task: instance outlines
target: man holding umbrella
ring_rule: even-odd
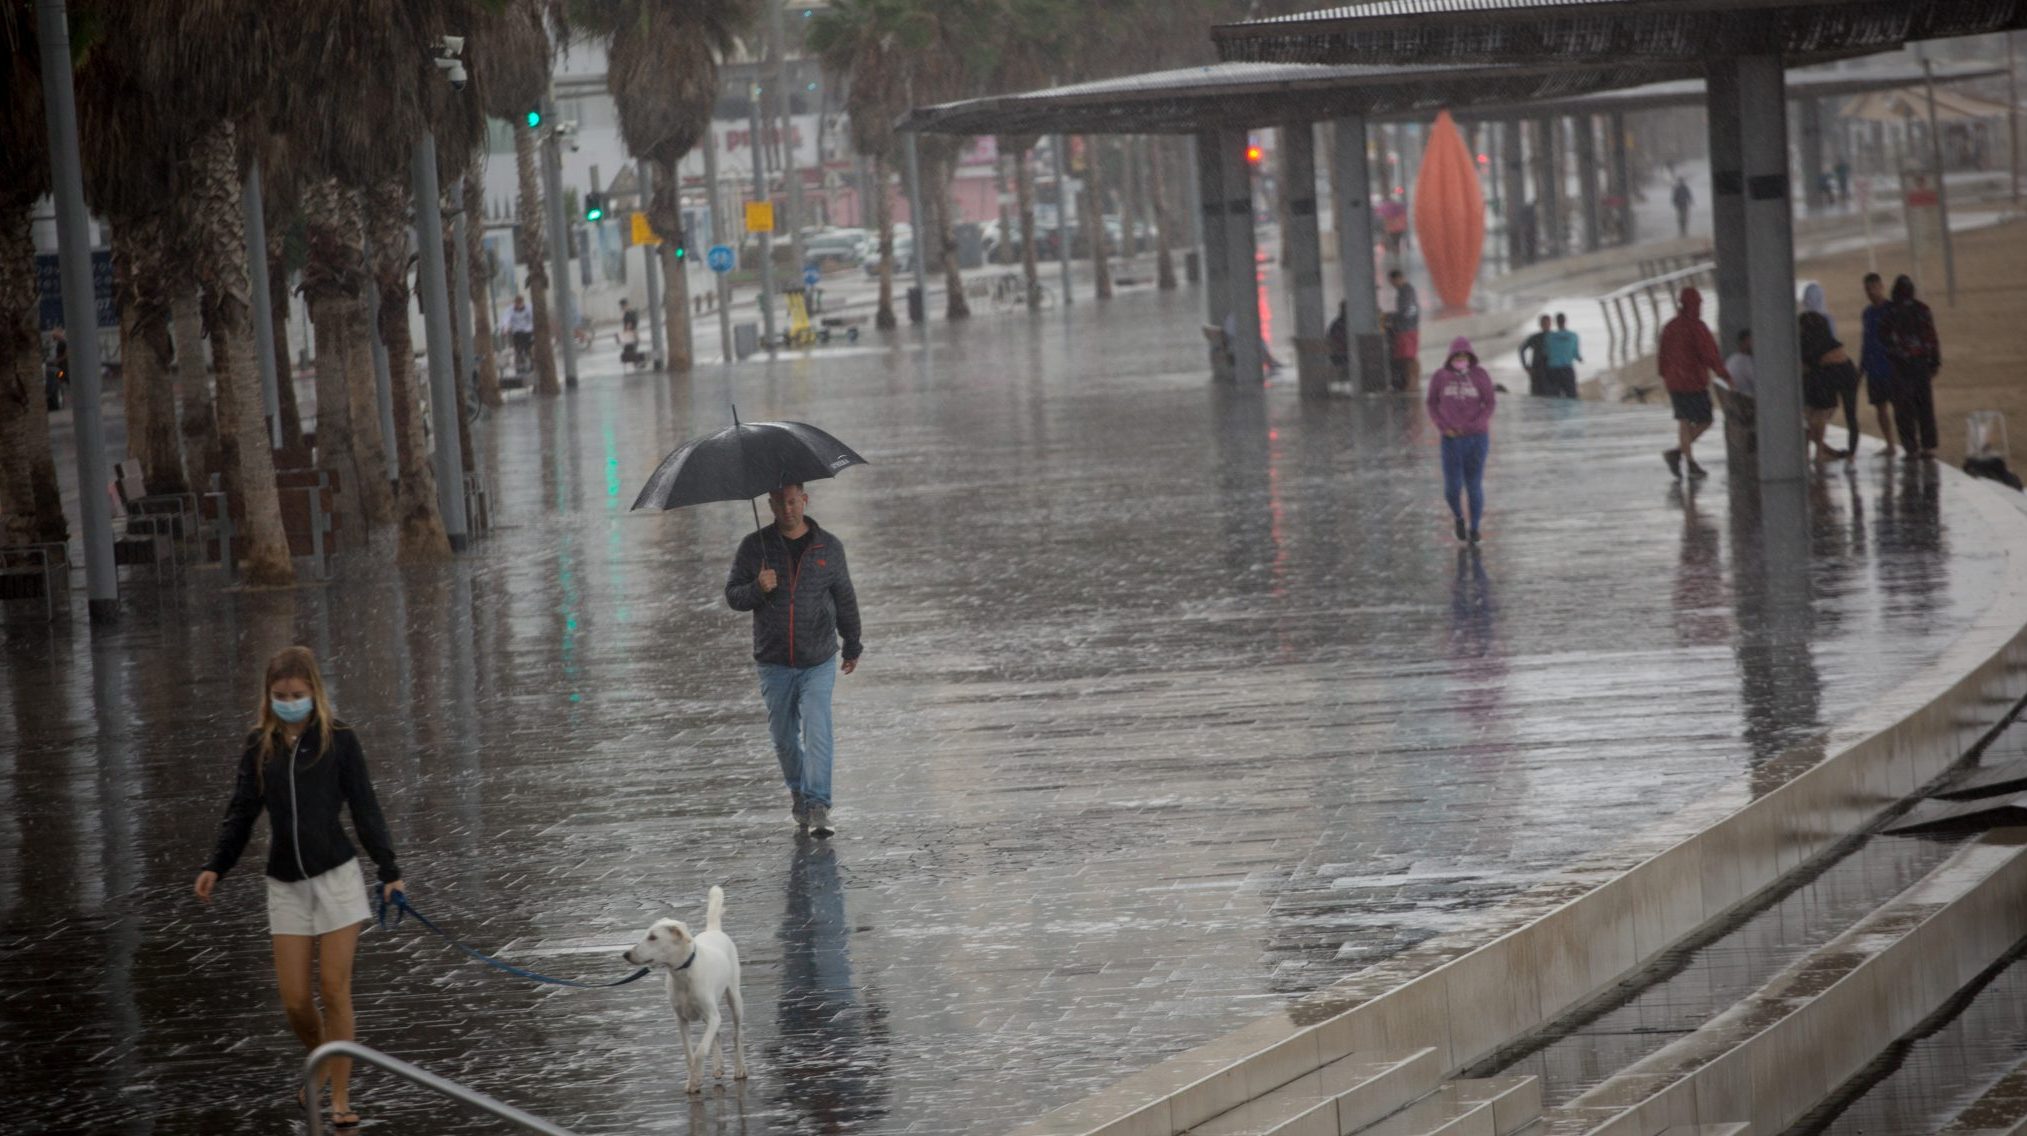
[[[852,673],[862,652],[860,617],[842,542],[805,514],[809,497],[799,482],[771,490],[768,499],[775,524],[748,535],[739,545],[724,592],[733,610],[752,612],[754,653],[773,742],[799,829],[822,838],[831,834],[833,740],[831,698],[837,672]]]

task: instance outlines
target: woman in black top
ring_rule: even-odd
[[[271,839],[266,871],[270,931],[280,992],[289,1023],[306,1048],[355,1037],[350,980],[359,932],[371,915],[358,859],[339,822],[340,807],[349,807],[357,835],[376,865],[385,900],[405,888],[355,733],[334,716],[312,652],[291,646],[269,661],[258,723],[240,758],[234,790],[212,855],[194,884],[198,899],[208,901],[220,877],[230,870],[244,850],[263,807],[270,815]],[[328,1063],[333,1128],[355,1130],[360,1119],[349,1103],[349,1058]],[[315,987],[313,992],[313,960],[320,960]]]

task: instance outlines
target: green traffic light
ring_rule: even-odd
[[[687,254],[687,249],[680,245],[675,247],[674,252],[675,259],[681,260],[686,258]]]
[[[540,127],[542,120],[542,116],[539,109],[532,109],[527,112],[526,119],[528,127],[532,129]]]

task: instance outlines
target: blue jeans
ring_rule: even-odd
[[[807,668],[770,664],[758,664],[761,689],[768,713],[770,732],[786,786],[809,806],[830,807],[833,748],[831,700],[837,672],[836,657]]]
[[[1483,513],[1482,476],[1489,448],[1489,434],[1476,434],[1457,437],[1444,437],[1441,441],[1441,450],[1445,498],[1454,516],[1460,520],[1465,519],[1461,497],[1468,494],[1470,532],[1477,533]]]

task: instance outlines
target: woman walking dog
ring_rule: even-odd
[[[366,889],[355,851],[340,826],[340,807],[349,807],[357,836],[377,866],[384,899],[404,889],[387,828],[374,794],[357,734],[335,718],[312,652],[292,646],[275,655],[267,665],[257,725],[246,743],[216,848],[194,885],[197,897],[208,902],[220,877],[230,870],[244,851],[262,808],[269,813],[271,836],[266,873],[268,916],[278,983],[289,1024],[306,1048],[355,1037],[350,978],[361,925],[371,919]],[[349,1104],[349,1059],[336,1059],[328,1065],[332,1127],[341,1131],[355,1130],[361,1121]]]

